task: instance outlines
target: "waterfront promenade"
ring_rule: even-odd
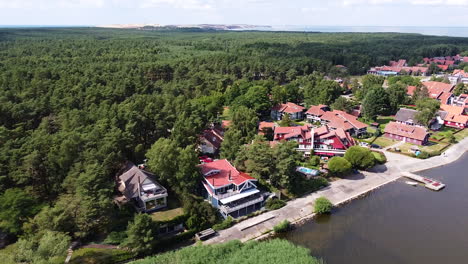
[[[293,223],[298,223],[313,217],[313,209],[314,201],[319,197],[326,197],[336,206],[361,196],[388,183],[396,180],[402,176],[401,172],[416,172],[444,165],[453,162],[462,156],[468,149],[468,138],[466,138],[448,149],[443,155],[422,160],[384,151],[388,160],[386,164],[377,166],[371,170],[332,182],[329,186],[321,190],[297,199],[290,201],[283,208],[260,215],[246,220],[227,229],[220,231],[218,236],[204,242],[206,244],[213,244],[225,242],[232,240],[246,241],[260,238],[271,230],[274,226],[282,221],[287,220]]]

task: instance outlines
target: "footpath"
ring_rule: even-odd
[[[442,166],[457,160],[468,150],[468,137],[461,141],[450,148],[440,156],[434,157],[424,160],[417,159],[402,155],[384,151],[387,157],[387,163],[376,167],[369,171],[364,171],[359,174],[355,174],[349,177],[332,182],[329,186],[321,190],[297,199],[290,201],[282,208],[248,219],[229,228],[219,232],[219,235],[204,242],[204,244],[214,244],[221,243],[233,240],[239,240],[243,242],[254,239],[258,239],[263,237],[272,230],[275,225],[285,220],[295,224],[309,219],[314,216],[313,207],[315,200],[320,197],[325,197],[329,200],[336,206],[348,202],[384,185],[394,181],[398,179],[402,176],[402,172],[415,172]]]

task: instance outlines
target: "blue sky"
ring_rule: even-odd
[[[314,0],[0,0],[0,25],[91,25],[143,23],[154,24],[180,24],[219,23],[232,24],[237,23],[263,25],[338,25],[361,26],[468,26],[468,0]]]

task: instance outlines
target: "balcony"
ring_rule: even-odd
[[[228,204],[220,206],[220,209],[223,213],[228,214],[230,213],[241,209],[258,203],[263,202],[264,200],[263,196],[261,194],[257,194],[237,201],[232,202]]]
[[[152,190],[144,191],[140,193],[140,199],[143,201],[153,200],[156,199],[166,197],[168,196],[167,191],[164,189],[161,189],[157,190]]]

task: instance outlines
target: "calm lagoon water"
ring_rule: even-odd
[[[327,264],[378,264],[422,263],[426,264],[455,263],[468,263],[468,153],[452,164],[420,173],[425,176],[440,180],[448,186],[440,192],[434,192],[421,186],[414,187],[404,183],[405,179],[401,179],[372,192],[364,198],[353,201],[336,210],[332,215],[321,217],[311,221],[283,236],[287,240],[310,249],[313,255],[323,258]]]

